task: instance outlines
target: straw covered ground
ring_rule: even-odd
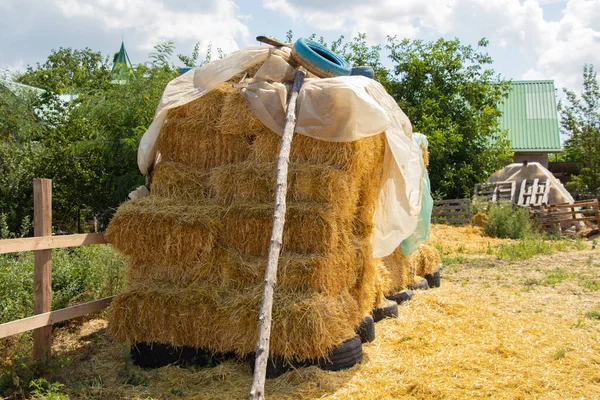
[[[553,253],[518,262],[509,262],[488,253],[487,238],[480,236],[481,246],[471,248],[461,261],[444,266],[441,288],[417,293],[413,300],[401,306],[399,319],[382,321],[376,324],[376,341],[363,345],[365,357],[362,364],[345,371],[327,372],[314,367],[292,371],[276,379],[267,381],[266,392],[269,399],[455,399],[478,398],[503,399],[600,399],[600,256],[587,242],[586,250]],[[81,326],[82,338],[78,332],[59,331],[55,349],[61,356],[72,359],[66,367],[47,378],[60,381],[65,385],[61,390],[74,399],[246,399],[252,380],[248,364],[231,360],[211,369],[183,369],[171,366],[153,370],[144,370],[132,365],[128,357],[128,345],[113,342],[106,332],[106,320],[93,320]],[[464,236],[464,229],[437,225],[432,228],[435,237],[445,234],[445,239]],[[473,229],[470,237],[475,238],[478,231]],[[499,240],[496,244],[506,244],[511,242]]]

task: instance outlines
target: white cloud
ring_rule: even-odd
[[[497,61],[496,67],[508,71],[504,75],[516,79],[554,79],[557,87],[570,87],[576,89],[581,85],[583,63],[595,63],[600,69],[600,0],[433,0],[426,2],[419,0],[384,0],[376,2],[330,0],[321,6],[314,0],[308,2],[297,0],[263,0],[263,5],[313,29],[326,30],[341,30],[345,33],[365,32],[371,41],[382,43],[388,35],[413,38],[434,39],[440,36],[460,38],[462,42],[475,44],[483,36],[491,40],[490,54]],[[562,12],[552,19],[544,13],[547,6],[562,7]]]
[[[174,41],[177,47],[176,53],[190,54],[195,43],[200,42],[201,55],[211,42],[214,49],[220,48],[228,54],[249,42],[249,31],[245,23],[247,16],[240,16],[238,7],[233,0],[199,0],[195,1],[179,0],[0,0],[0,68],[16,68],[43,61],[52,50],[61,47],[82,48],[87,47],[105,54],[111,54],[118,51],[122,37],[133,63],[146,61],[148,54],[156,44],[166,41]]]
[[[140,49],[149,50],[158,43],[167,40],[172,40],[176,42],[182,40],[190,40],[199,41],[205,46],[211,41],[215,47],[220,47],[227,53],[238,49],[236,38],[248,39],[249,33],[247,27],[236,17],[236,5],[230,0],[180,1],[148,0],[55,0],[54,3],[66,18],[89,18],[100,22],[105,29],[114,31],[133,30],[142,36],[142,40],[138,44]]]

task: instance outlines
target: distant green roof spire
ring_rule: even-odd
[[[129,73],[132,69],[132,65],[128,55],[125,48],[123,40],[118,54],[116,54],[111,72],[114,83],[124,83],[128,77]]]

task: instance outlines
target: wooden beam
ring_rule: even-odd
[[[270,241],[267,261],[263,284],[263,292],[258,321],[258,337],[256,347],[255,365],[252,386],[249,396],[250,400],[265,400],[264,391],[269,350],[272,319],[273,297],[277,276],[277,270],[282,241],[286,210],[287,178],[290,152],[293,135],[296,124],[296,105],[299,92],[304,80],[305,72],[300,68],[296,73],[286,111],[286,121],[281,141],[277,163],[275,197],[272,234]]]
[[[0,339],[13,335],[25,332],[33,329],[37,329],[45,327],[49,327],[53,324],[82,316],[86,315],[106,309],[112,301],[114,296],[98,300],[77,305],[63,309],[58,310],[37,315],[19,320],[6,323],[0,325]]]
[[[50,312],[52,303],[51,274],[52,258],[51,250],[38,250],[34,252],[34,314],[41,314]],[[34,236],[51,236],[52,230],[52,182],[48,179],[34,179],[33,183],[34,205]],[[35,359],[48,359],[50,355],[52,340],[51,327],[47,326],[36,329],[34,333],[33,354]]]
[[[91,233],[87,234],[79,234],[69,235],[49,236],[33,237],[13,239],[0,240],[0,254],[29,251],[45,250],[70,247],[77,247],[86,245],[103,244],[107,243],[103,233]]]

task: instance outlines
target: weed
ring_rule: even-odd
[[[519,241],[519,242],[508,244],[503,244],[498,247],[496,254],[498,258],[512,261],[529,259],[539,254],[548,254],[552,252],[552,245],[543,239],[527,238]]]
[[[559,360],[565,358],[566,354],[574,349],[570,348],[561,348],[556,351],[553,358],[556,360]]]
[[[49,383],[46,379],[41,378],[31,381],[30,385],[32,397],[36,399],[51,400],[68,400],[70,397],[60,392],[64,385],[58,382]]]
[[[590,319],[596,320],[600,320],[600,310],[592,310],[587,312],[586,312],[585,316]]]
[[[531,226],[529,220],[529,213],[526,209],[518,207],[509,202],[499,202],[490,205],[488,210],[489,220],[485,228],[486,234],[492,237],[520,239],[526,236],[531,230]]]
[[[573,277],[573,274],[567,270],[563,268],[556,268],[556,269],[548,272],[543,281],[543,284],[547,286],[555,286]]]
[[[527,235],[516,243],[503,244],[498,247],[496,254],[498,258],[510,261],[526,260],[540,254],[550,254],[557,251],[562,252],[572,250],[583,250],[587,247],[584,242],[580,240],[560,239],[552,238],[542,234],[532,234]]]
[[[595,291],[600,290],[600,280],[593,278],[583,278],[579,281],[580,285],[587,289]]]
[[[125,259],[109,246],[89,246],[71,249],[58,249],[53,252],[53,269],[52,273],[53,309],[60,309],[78,302],[83,302],[116,294],[122,287],[124,280],[124,271]],[[0,296],[2,303],[0,310],[0,324],[30,316],[33,312],[33,253],[21,253],[9,254],[0,256]]]

